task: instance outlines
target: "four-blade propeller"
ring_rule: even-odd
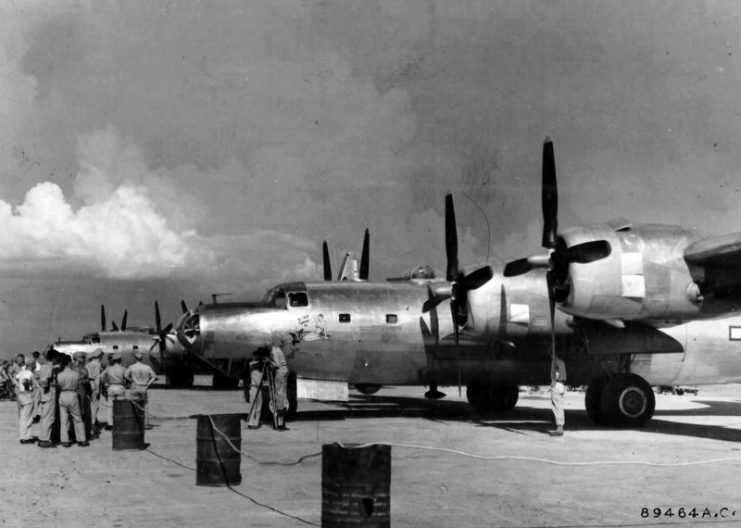
[[[505,277],[512,277],[524,274],[536,268],[547,268],[546,281],[548,292],[552,345],[552,350],[555,355],[555,303],[564,301],[568,295],[570,287],[568,277],[571,264],[584,264],[594,262],[608,257],[611,252],[611,246],[607,240],[597,240],[580,243],[567,247],[566,242],[558,232],[558,198],[554,150],[551,138],[546,138],[543,146],[542,169],[542,204],[543,228],[542,247],[551,251],[549,255],[537,255],[512,261],[505,266],[503,273]]]
[[[154,338],[154,342],[150,348],[150,352],[155,346],[159,346],[160,355],[160,359],[163,359],[167,351],[167,340],[168,340],[174,343],[174,338],[169,334],[173,327],[173,323],[170,323],[162,329],[161,322],[161,317],[158,302],[155,300],[155,327],[156,337]],[[184,301],[181,301],[181,308],[187,311]]]

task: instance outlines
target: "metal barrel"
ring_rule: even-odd
[[[238,485],[241,481],[240,467],[241,459],[241,433],[240,414],[222,414],[220,415],[198,415],[197,425],[196,485],[209,486]]]
[[[113,417],[112,446],[113,450],[141,450],[146,448],[144,441],[144,429],[145,423],[143,410],[128,400],[124,399],[117,399],[113,401]]]
[[[371,528],[390,527],[390,498],[391,448],[387,445],[373,445],[364,447],[344,446],[337,444],[324,444],[322,450],[322,528],[352,527],[357,528]]]

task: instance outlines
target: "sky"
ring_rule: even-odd
[[[192,305],[216,292],[232,292],[228,300],[252,300],[275,282],[321,278],[321,241],[328,240],[336,269],[345,251],[360,251],[365,227],[371,231],[371,279],[382,280],[423,264],[445,269],[443,195],[454,193],[462,265],[492,263],[538,252],[542,227],[539,186],[542,142],[547,135],[554,140],[559,184],[559,220],[561,227],[625,217],[634,222],[680,224],[719,234],[741,230],[741,31],[741,6],[733,0],[692,2],[349,0],[127,1],[8,1],[0,5],[0,357],[41,348],[56,337],[71,339],[99,329],[101,303],[115,321],[128,308],[130,325],[152,325],[154,300],[159,300],[165,322],[178,317],[180,298]]]

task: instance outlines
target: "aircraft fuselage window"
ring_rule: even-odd
[[[395,314],[387,314],[386,317],[386,322],[389,324],[394,324],[398,323],[398,316]]]
[[[308,306],[308,298],[306,292],[297,292],[293,293],[289,293],[289,302],[291,307],[303,307]]]
[[[119,346],[118,348],[118,345],[113,345],[113,350],[118,350]]]
[[[133,350],[138,350],[139,348],[139,346],[137,345],[133,345]]]
[[[339,316],[339,322],[342,323],[348,323],[351,321],[351,317],[350,314],[344,313],[340,313]]]

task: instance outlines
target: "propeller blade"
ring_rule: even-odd
[[[611,245],[605,240],[594,241],[583,243],[570,247],[566,251],[566,258],[569,262],[585,264],[597,261],[605,258],[609,256],[611,252]]]
[[[120,331],[115,321],[112,321],[112,330],[116,332]]]
[[[366,228],[364,236],[363,248],[362,251],[361,258],[359,275],[359,279],[367,281],[369,276],[369,230]]]
[[[187,313],[188,311],[187,305],[186,304],[184,300],[181,300],[181,307],[182,313]]]
[[[428,298],[423,304],[423,314],[435,309],[441,302],[450,297],[450,295],[441,295],[433,291],[429,283],[427,284]]]
[[[148,352],[152,353],[151,352],[157,345],[159,340],[155,338],[153,341],[152,345],[149,348]]]
[[[554,272],[549,270],[546,274],[546,281],[548,292],[549,311],[551,331],[551,341],[552,357],[555,357],[556,353],[556,336],[554,320],[555,322],[555,286],[556,288]]]
[[[173,323],[169,323],[162,331],[161,333],[166,336],[168,334],[169,334],[173,327]]]
[[[329,253],[328,246],[326,241],[323,242],[323,263],[324,281],[331,281],[332,277],[331,266]]]
[[[546,138],[543,148],[542,173],[542,209],[544,224],[542,246],[548,249],[552,249],[556,247],[558,224],[558,202],[555,160],[553,144],[550,138]]]
[[[521,275],[526,273],[532,270],[533,268],[528,258],[522,258],[510,262],[506,264],[503,273],[504,277],[512,277]]]
[[[459,339],[459,329],[457,321],[457,310],[455,306],[455,303],[451,302],[451,312],[454,330],[455,346],[456,355],[457,375],[457,380],[459,396],[460,397],[462,393],[461,388],[462,382],[461,377],[461,364],[460,360]]]
[[[493,277],[493,273],[491,267],[487,266],[484,266],[465,276],[460,279],[459,283],[458,283],[464,292],[477,289],[481,287]]]
[[[155,301],[155,321],[157,334],[161,334],[161,319],[159,307],[157,301]]]
[[[504,284],[502,282],[500,289],[500,306],[499,308],[500,312],[499,317],[498,338],[501,342],[506,334],[508,321],[508,309],[506,292]]]
[[[105,310],[104,305],[101,305],[101,331],[104,332],[106,331],[106,321]]]
[[[125,310],[122,320],[121,327],[121,331],[125,331],[127,326],[127,310]]]
[[[458,264],[458,250],[456,224],[452,194],[448,193],[445,198],[445,244],[447,261],[446,276],[446,280],[449,282],[455,281],[458,277],[459,273]]]

